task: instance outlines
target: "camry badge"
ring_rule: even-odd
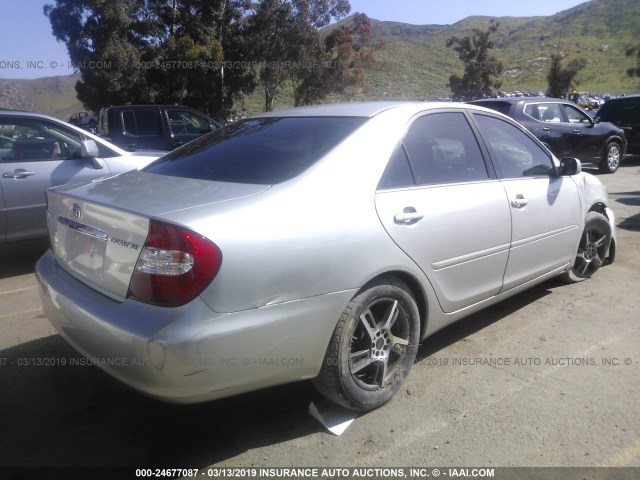
[[[76,202],[73,206],[72,210],[74,218],[78,220],[81,218],[82,214],[82,212],[80,207]]]

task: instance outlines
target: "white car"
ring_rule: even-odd
[[[127,152],[112,144],[79,128],[49,116],[28,112],[0,109],[0,243],[22,240],[47,236],[46,219],[45,190],[50,187],[70,183],[76,183],[113,175],[146,166],[166,152],[147,151]]]

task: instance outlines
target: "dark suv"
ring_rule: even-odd
[[[553,98],[538,97],[528,98],[500,98],[477,100],[469,103],[495,110],[511,117],[523,125],[553,152],[558,158],[573,157],[586,164],[596,164],[603,173],[612,173],[617,170],[626,152],[627,142],[624,131],[612,123],[602,122],[598,119],[593,119],[583,110],[571,102]]]
[[[114,106],[102,109],[99,114],[99,134],[113,143],[129,151],[144,149],[165,150],[172,150],[220,127],[218,123],[200,111],[187,107],[171,105],[127,105],[125,106]]]
[[[640,154],[640,95],[632,95],[609,100],[602,106],[598,112],[597,117],[602,121],[609,122],[624,130],[628,143],[627,153],[632,154]]]

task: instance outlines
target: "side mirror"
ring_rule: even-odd
[[[600,123],[601,121],[600,117],[598,116],[597,116],[592,119],[593,120],[593,124],[596,125]]]
[[[80,146],[81,158],[93,158],[99,156],[99,150],[97,145],[95,141],[91,139],[86,140],[82,140]]]
[[[572,175],[576,175],[582,172],[581,163],[578,159],[569,157],[567,158],[563,158],[560,162],[559,175],[561,176]]]
[[[105,166],[103,162],[99,157],[99,150],[97,145],[95,141],[91,139],[86,140],[82,140],[80,146],[80,152],[81,158],[89,159],[94,169],[103,169]]]

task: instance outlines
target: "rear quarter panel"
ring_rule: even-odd
[[[384,272],[397,270],[407,272],[426,284],[427,280],[413,262],[395,245],[381,225],[374,204],[376,188],[390,155],[406,128],[406,114],[391,111],[374,118],[307,171],[295,179],[275,186],[258,196],[234,201],[226,205],[207,206],[164,215],[162,219],[185,225],[205,235],[218,245],[222,252],[223,260],[219,273],[202,297],[215,312],[233,312],[362,287],[369,280]]]

